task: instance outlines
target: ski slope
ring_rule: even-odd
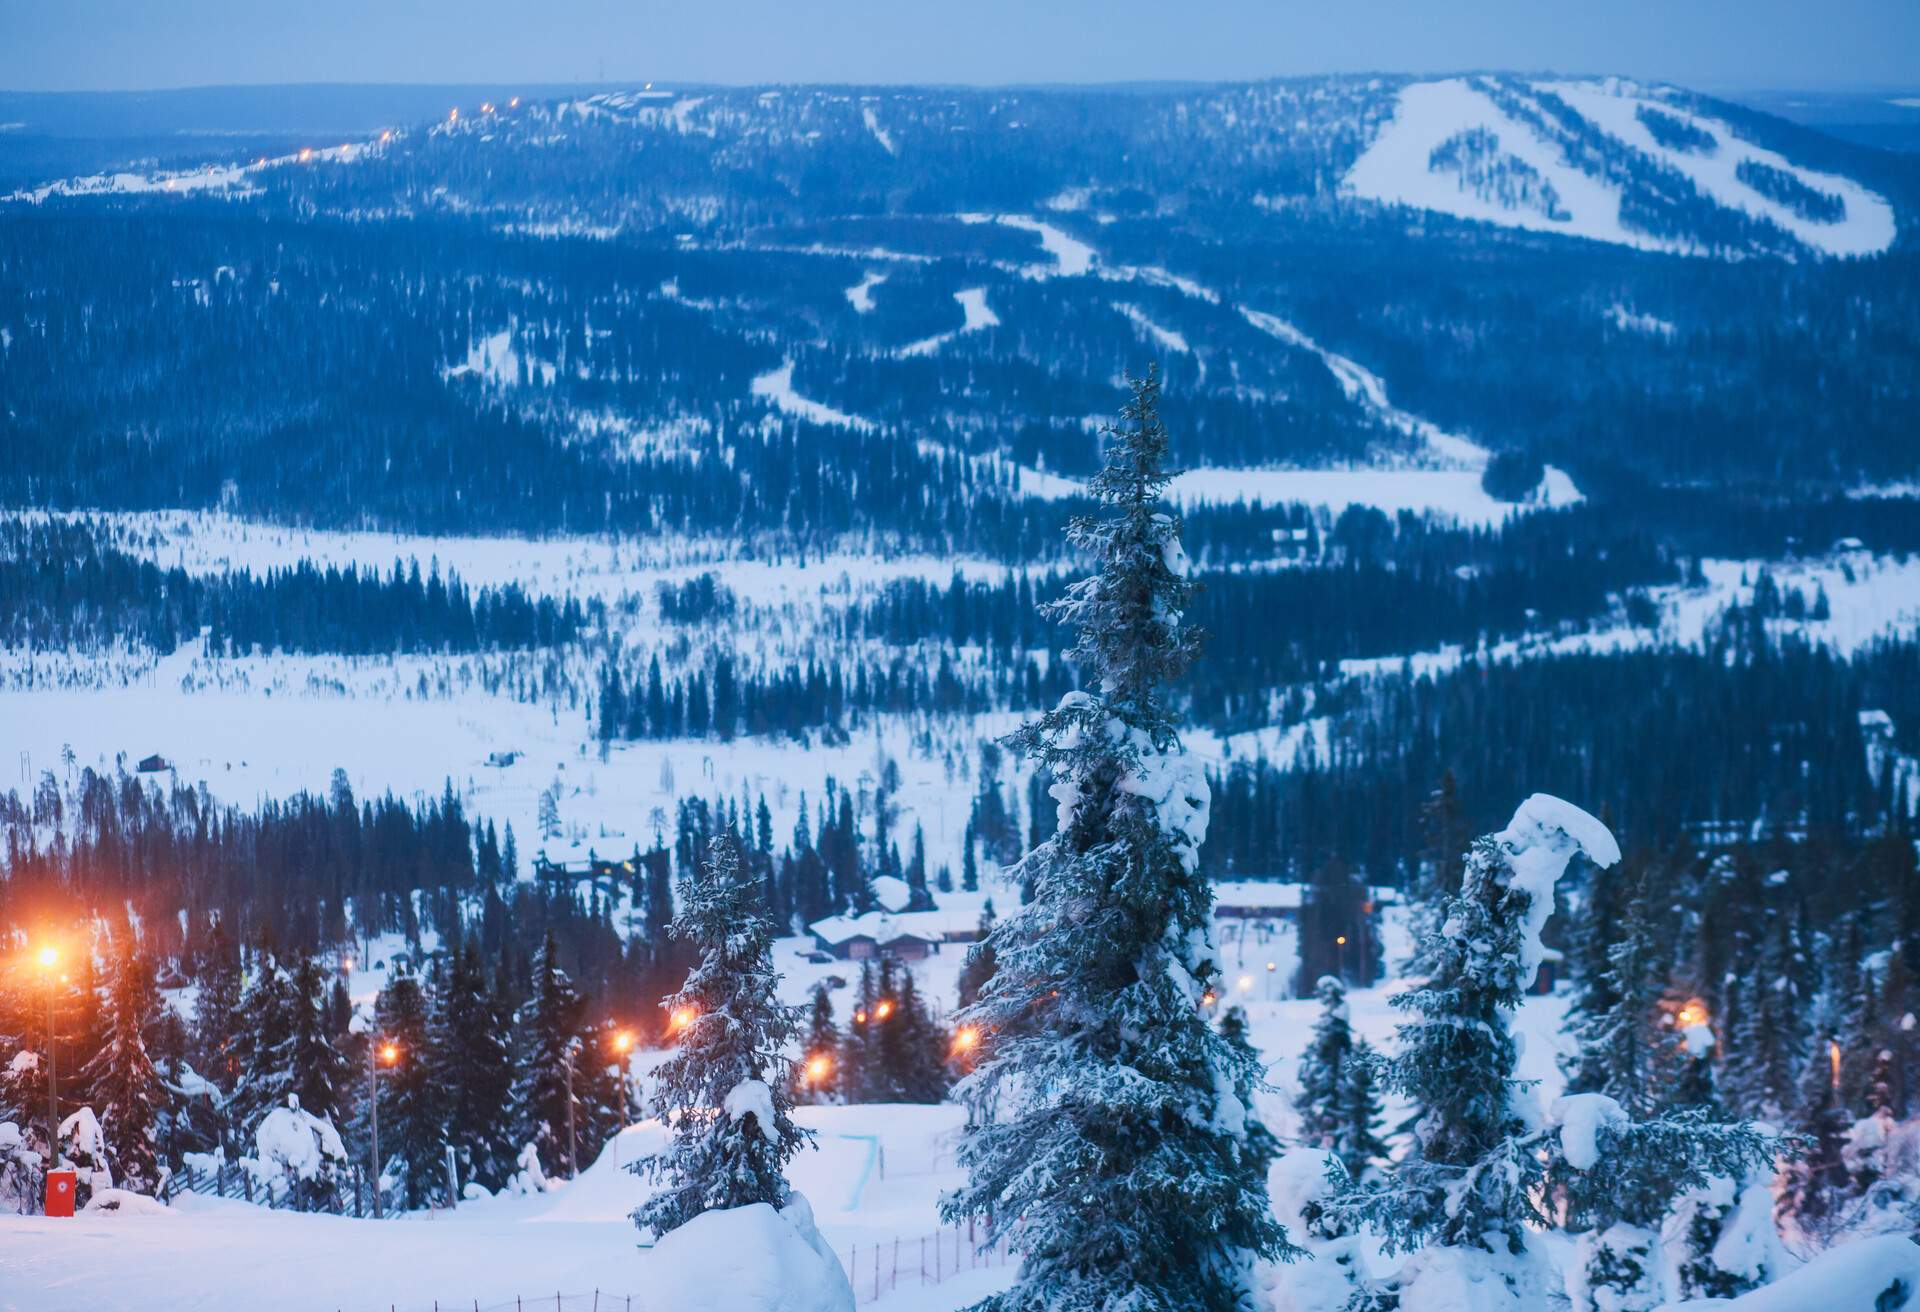
[[[1622,221],[1623,185],[1570,164],[1561,142],[1502,109],[1474,78],[1450,78],[1413,83],[1400,92],[1395,115],[1343,177],[1342,187],[1349,195],[1503,226],[1591,239],[1643,250],[1695,255],[1719,254],[1695,242],[1650,233]],[[1800,167],[1784,157],[1740,138],[1728,123],[1702,116],[1631,82],[1608,78],[1597,82],[1534,82],[1531,89],[1559,96],[1599,132],[1633,151],[1647,167],[1678,171],[1708,200],[1775,225],[1811,251],[1830,256],[1863,257],[1887,251],[1897,234],[1893,208],[1884,198],[1848,178]],[[1550,186],[1560,202],[1557,213],[1512,196],[1489,196],[1467,186],[1459,172],[1436,166],[1432,156],[1443,144],[1475,129],[1492,134],[1503,164],[1523,168]],[[1755,190],[1735,175],[1743,162],[1780,169],[1814,190],[1841,198],[1846,212],[1838,222],[1814,222]],[[1711,151],[1676,150],[1658,142],[1637,115],[1641,109],[1659,111],[1713,137],[1717,144]]]

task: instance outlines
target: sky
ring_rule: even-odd
[[[215,85],[314,82],[456,83],[574,81],[1004,83],[1243,79],[1328,72],[1506,69],[1619,74],[1710,89],[1840,89],[1920,86],[1920,0],[1263,0],[683,0],[461,0],[458,4],[395,0],[0,0],[0,91],[129,90]]]

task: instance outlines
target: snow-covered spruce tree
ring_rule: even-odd
[[[1484,1267],[1478,1278],[1506,1287],[1518,1307],[1539,1294],[1540,1268],[1526,1259],[1528,1226],[1551,1224],[1541,1209],[1543,1174],[1541,1118],[1530,1085],[1515,1078],[1518,1049],[1510,1022],[1543,957],[1540,932],[1553,910],[1554,884],[1577,852],[1603,867],[1618,861],[1619,849],[1605,826],[1577,806],[1537,793],[1522,803],[1505,829],[1474,841],[1466,858],[1460,891],[1420,950],[1432,971],[1425,983],[1391,999],[1408,1018],[1397,1026],[1397,1055],[1379,1062],[1383,1086],[1410,1099],[1416,1108],[1410,1149],[1378,1188],[1356,1191],[1329,1206],[1348,1225],[1366,1224],[1382,1235],[1389,1253],[1431,1246],[1467,1251],[1464,1261]],[[1402,1282],[1415,1282],[1442,1265],[1433,1259],[1402,1272]]]
[[[1000,922],[989,940],[998,967],[957,1021],[982,1035],[982,1058],[958,1090],[973,1112],[958,1155],[972,1178],[941,1203],[946,1219],[982,1218],[1023,1257],[1014,1285],[980,1305],[998,1312],[1089,1312],[1110,1309],[1227,1312],[1247,1299],[1253,1259],[1295,1255],[1267,1200],[1263,1163],[1247,1141],[1248,1109],[1235,1090],[1260,1076],[1206,1021],[1201,998],[1219,968],[1210,936],[1211,888],[1197,865],[1211,795],[1202,771],[1180,748],[1165,688],[1193,658],[1198,638],[1181,623],[1191,589],[1175,520],[1157,509],[1166,482],[1167,436],[1158,415],[1158,381],[1137,380],[1120,429],[1108,431],[1104,464],[1089,485],[1106,514],[1074,520],[1068,539],[1095,559],[1096,569],[1044,612],[1077,630],[1071,653],[1087,685],[1008,740],[1053,775],[1060,830],[1015,868],[1034,893],[1022,911]]]
[[[1345,986],[1334,976],[1322,976],[1314,992],[1322,1008],[1309,1045],[1299,1064],[1294,1106],[1300,1119],[1298,1137],[1301,1145],[1331,1152],[1352,1180],[1367,1178],[1374,1164],[1386,1160],[1387,1148],[1379,1136],[1381,1110],[1375,1086],[1374,1059],[1371,1049],[1351,1032]]]
[[[724,831],[712,841],[709,863],[688,880],[675,930],[701,954],[680,991],[663,1002],[679,1036],[676,1051],[658,1070],[652,1108],[673,1135],[666,1148],[635,1163],[631,1170],[664,1186],[632,1214],[638,1226],[663,1236],[707,1211],[765,1203],[780,1209],[790,1200],[783,1166],[812,1137],[793,1123],[788,1046],[800,1033],[800,1009],[780,1003],[770,949],[776,928],[764,915],[753,878],[742,871],[736,836]]]
[[[167,1114],[171,1095],[150,1057],[143,1037],[159,1004],[151,963],[129,941],[118,956],[105,1005],[106,1042],[79,1073],[89,1102],[100,1120],[110,1161],[122,1187],[141,1193],[152,1193],[162,1181],[161,1163],[156,1150],[161,1119]]]
[[[1660,1226],[1683,1193],[1708,1187],[1713,1181],[1743,1179],[1771,1162],[1780,1148],[1780,1140],[1745,1123],[1716,1122],[1704,1107],[1686,1108],[1636,1120],[1613,1097],[1592,1092],[1565,1095],[1552,1108],[1557,1134],[1548,1151],[1548,1190],[1563,1201],[1566,1227],[1580,1233],[1578,1265],[1568,1272],[1568,1290],[1576,1312],[1652,1312],[1679,1294],[1666,1288]]]
[[[1245,1108],[1253,1109],[1258,1077],[1265,1066],[1247,1036],[1248,1018],[1243,1007],[1228,1006],[1218,1021],[1218,1032],[1238,1058],[1238,1077],[1234,1092]],[[1249,1115],[1247,1122],[1247,1152],[1261,1163],[1262,1174],[1281,1154],[1280,1140],[1255,1116]]]

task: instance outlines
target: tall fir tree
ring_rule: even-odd
[[[987,1219],[1023,1258],[1013,1286],[981,1304],[998,1312],[1082,1312],[1120,1307],[1228,1312],[1248,1300],[1252,1262],[1294,1255],[1268,1201],[1263,1161],[1247,1138],[1251,1111],[1237,1093],[1260,1075],[1207,1021],[1201,998],[1219,971],[1211,936],[1211,888],[1197,866],[1210,798],[1204,773],[1180,748],[1166,688],[1193,659],[1198,637],[1181,623],[1192,590],[1175,520],[1160,510],[1169,441],[1158,414],[1158,376],[1135,381],[1121,428],[1107,430],[1104,464],[1088,485],[1105,514],[1073,520],[1069,541],[1094,558],[1095,570],[1045,611],[1076,630],[1071,654],[1087,685],[1009,741],[1052,774],[1060,809],[1058,834],[1026,857],[1017,872],[1034,886],[1028,906],[996,927],[990,941],[999,966],[957,1021],[984,1037],[984,1053],[960,1089],[973,1114],[959,1151],[970,1182],[942,1201],[947,1219]]]
[[[790,1200],[783,1166],[811,1137],[792,1122],[791,1073],[786,1049],[799,1034],[799,1009],[779,1002],[771,949],[775,928],[762,912],[750,877],[743,871],[736,835],[724,831],[712,841],[708,865],[688,880],[677,930],[700,955],[681,990],[665,1002],[677,1036],[676,1052],[658,1068],[652,1107],[672,1134],[666,1148],[634,1164],[633,1170],[663,1186],[632,1215],[638,1226],[662,1236],[705,1212],[762,1203],[780,1208]]]
[[[105,1042],[79,1073],[90,1103],[100,1121],[110,1160],[120,1184],[136,1192],[151,1193],[162,1182],[162,1164],[158,1151],[162,1123],[171,1110],[169,1092],[148,1053],[144,1034],[160,1004],[151,964],[128,937],[117,958],[104,1009],[106,1028]]]
[[[1429,1245],[1489,1252],[1504,1262],[1499,1278],[1521,1303],[1540,1294],[1541,1271],[1527,1260],[1529,1227],[1552,1225],[1544,1206],[1540,1116],[1530,1086],[1515,1075],[1519,1051],[1510,1023],[1545,954],[1539,935],[1552,911],[1555,883],[1578,852],[1604,868],[1619,859],[1618,846],[1601,822],[1561,800],[1537,794],[1520,805],[1506,829],[1473,842],[1464,864],[1461,889],[1421,948],[1432,972],[1423,984],[1396,995],[1391,1004],[1408,1016],[1397,1026],[1397,1053],[1380,1064],[1384,1087],[1413,1102],[1412,1144],[1379,1188],[1357,1192],[1335,1204],[1347,1224],[1368,1224],[1382,1235],[1389,1253]]]
[[[575,1065],[582,1045],[583,1000],[560,965],[557,936],[549,929],[534,959],[528,996],[515,1018],[518,1041],[511,1107],[516,1142],[534,1147],[544,1172],[551,1176],[573,1176],[578,1170],[580,1105],[574,1082]]]
[[[510,1018],[490,990],[477,944],[469,941],[454,955],[443,987],[436,993],[432,1034],[433,1058],[444,1079],[446,1139],[455,1149],[461,1181],[474,1181],[492,1192],[502,1188],[514,1170],[515,1147],[508,1119],[501,1112],[511,1104],[514,1074],[510,1041]]]
[[[818,1103],[834,1101],[839,1087],[840,1033],[834,1021],[832,998],[822,982],[814,986],[809,1007],[806,1039],[793,1077],[795,1102]]]
[[[379,1032],[374,1042],[394,1048],[395,1059],[381,1067],[376,1081],[381,1130],[382,1175],[393,1177],[405,1208],[420,1208],[447,1201],[443,1092],[447,1092],[446,1074],[439,1066],[438,1053],[430,1039],[430,1003],[418,976],[404,971],[395,975],[376,998],[375,1017]]]
[[[338,1045],[336,1031],[327,1006],[328,981],[316,958],[303,955],[291,974],[288,984],[290,1030],[276,1057],[288,1076],[290,1092],[299,1097],[301,1109],[319,1117],[338,1121],[346,1106],[352,1066]]]
[[[1687,1067],[1684,1040],[1673,1031],[1671,1010],[1663,1007],[1669,973],[1649,903],[1654,893],[1650,882],[1643,877],[1620,880],[1625,889],[1598,987],[1589,991],[1569,1027],[1578,1048],[1563,1060],[1570,1091],[1603,1093],[1620,1105],[1635,1121],[1648,1119],[1677,1098],[1677,1086]]]

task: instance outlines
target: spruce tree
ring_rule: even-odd
[[[1773,1159],[1780,1141],[1746,1124],[1713,1120],[1705,1108],[1686,1108],[1636,1120],[1612,1097],[1599,1092],[1564,1096],[1554,1107],[1557,1133],[1548,1148],[1546,1179],[1550,1193],[1564,1203],[1564,1225],[1579,1234],[1579,1273],[1568,1281],[1577,1312],[1647,1312],[1668,1302],[1662,1267],[1660,1227],[1684,1192],[1701,1189],[1716,1179],[1741,1179]]]
[[[129,940],[121,950],[111,982],[104,1011],[106,1023],[105,1043],[79,1073],[102,1129],[111,1163],[122,1186],[137,1192],[153,1192],[163,1178],[157,1148],[161,1121],[168,1113],[170,1094],[148,1054],[143,1034],[160,1004],[150,963]]]
[[[519,1041],[512,1094],[512,1119],[516,1142],[534,1147],[544,1172],[550,1176],[572,1176],[578,1169],[580,1107],[572,1079],[581,1044],[583,1002],[558,960],[559,948],[555,934],[549,929],[534,959],[528,997],[515,1018]]]
[[[1612,940],[1606,948],[1600,987],[1589,994],[1590,1005],[1604,998],[1601,1009],[1577,1013],[1569,1026],[1579,1048],[1564,1061],[1570,1091],[1605,1093],[1637,1121],[1649,1118],[1674,1099],[1677,1084],[1684,1071],[1685,1052],[1662,1005],[1669,973],[1648,904],[1653,891],[1646,878],[1629,881]]]
[[[477,945],[470,941],[454,955],[443,987],[437,991],[432,1034],[433,1056],[444,1082],[446,1138],[454,1148],[462,1182],[473,1181],[492,1192],[502,1188],[515,1169],[515,1147],[508,1122],[501,1113],[511,1102],[514,1072],[509,1037],[510,1017],[489,990]]]
[[[429,1003],[418,977],[410,973],[399,973],[382,990],[374,1006],[379,1035],[375,1041],[395,1046],[397,1059],[383,1068],[377,1080],[383,1161],[377,1164],[382,1174],[396,1178],[406,1208],[420,1208],[446,1201],[444,1114],[439,1095],[449,1088],[430,1040]]]
[[[680,991],[665,1002],[677,1036],[676,1052],[657,1069],[653,1109],[673,1136],[665,1149],[634,1164],[633,1170],[663,1186],[632,1215],[639,1226],[662,1236],[705,1212],[762,1203],[785,1207],[791,1194],[782,1169],[811,1136],[793,1123],[788,1044],[799,1035],[799,1009],[780,1004],[771,952],[774,927],[761,912],[752,879],[742,869],[736,836],[722,831],[711,844],[709,863],[689,880],[676,931],[701,954]]]
[[[1235,1094],[1248,1109],[1254,1108],[1254,1097],[1258,1086],[1256,1076],[1265,1066],[1247,1036],[1248,1020],[1245,1010],[1239,1006],[1229,1006],[1223,1012],[1218,1023],[1219,1035],[1238,1057]],[[1258,1117],[1249,1117],[1247,1128],[1247,1150],[1259,1163],[1263,1175],[1281,1153],[1279,1140]]]
[[[959,1153],[971,1181],[942,1202],[946,1219],[984,1218],[1023,1256],[1014,1285],[981,1305],[999,1312],[1090,1312],[1095,1308],[1235,1310],[1247,1300],[1252,1259],[1294,1254],[1270,1207],[1261,1157],[1248,1144],[1250,1110],[1235,1091],[1259,1075],[1208,1023],[1201,998],[1219,971],[1211,936],[1211,887],[1197,866],[1210,798],[1204,773],[1180,748],[1166,688],[1194,656],[1198,636],[1181,624],[1191,590],[1176,521],[1157,507],[1166,483],[1167,434],[1158,416],[1158,378],[1152,373],[1134,385],[1122,428],[1108,431],[1104,465],[1088,485],[1105,514],[1073,520],[1068,539],[1094,558],[1097,572],[1073,585],[1046,613],[1077,630],[1070,656],[1085,674],[1085,686],[1008,740],[1054,777],[1060,830],[1019,865],[1035,892],[1024,910],[997,925],[990,942],[999,966],[958,1021],[983,1037],[981,1062],[960,1088],[973,1113]]]
[[[1295,1108],[1299,1118],[1299,1140],[1307,1146],[1325,1149],[1336,1157],[1349,1177],[1357,1180],[1369,1175],[1373,1163],[1385,1160],[1387,1150],[1378,1135],[1380,1111],[1371,1064],[1371,1051],[1352,1034],[1344,985],[1332,976],[1322,976],[1314,992],[1322,1010],[1298,1069]]]
[[[315,1116],[336,1121],[344,1108],[352,1067],[338,1046],[326,1004],[327,982],[318,961],[303,955],[288,981],[286,1000],[291,1029],[273,1057],[287,1076],[289,1090],[300,1098],[300,1108]]]
[[[1543,957],[1540,931],[1553,910],[1554,884],[1574,855],[1583,852],[1600,867],[1617,862],[1619,851],[1607,829],[1585,811],[1538,793],[1520,805],[1506,829],[1473,842],[1464,864],[1461,890],[1420,949],[1433,970],[1424,984],[1394,996],[1391,1004],[1408,1016],[1398,1025],[1397,1055],[1380,1063],[1384,1086],[1414,1103],[1413,1143],[1381,1188],[1356,1193],[1335,1203],[1347,1224],[1368,1224],[1382,1235],[1389,1253],[1431,1244],[1521,1258],[1530,1224],[1551,1225],[1543,1207],[1540,1115],[1529,1086],[1514,1075],[1519,1053],[1510,1022]],[[1524,1298],[1538,1273],[1522,1265],[1502,1272],[1512,1294]]]
[[[795,1102],[820,1103],[833,1101],[839,1082],[839,1059],[840,1033],[834,1022],[831,996],[824,984],[816,984],[812,990],[806,1039],[793,1077]]]

